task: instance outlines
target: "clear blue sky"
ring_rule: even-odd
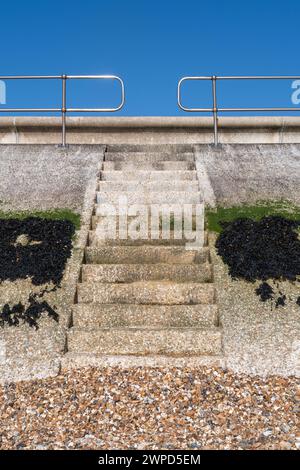
[[[87,0],[83,1],[69,0],[7,0],[0,3],[1,27],[0,31],[1,47],[0,75],[29,74],[118,74],[125,80],[127,96],[126,108],[118,115],[182,115],[176,105],[176,88],[178,79],[184,75],[279,75],[300,75],[300,0],[273,1],[269,0],[216,0],[212,1],[194,0]],[[233,82],[220,84],[220,106],[291,106],[291,83],[248,83],[238,84]],[[24,82],[20,84],[9,82],[7,86],[7,106],[59,106],[59,84]],[[71,83],[69,90],[69,106],[115,105],[118,97],[118,90],[109,84]],[[207,83],[192,85],[183,93],[186,105],[209,106],[210,89]]]

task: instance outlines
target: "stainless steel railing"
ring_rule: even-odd
[[[292,107],[246,108],[219,108],[217,100],[217,81],[222,80],[299,80],[300,76],[187,76],[182,78],[178,83],[177,98],[178,105],[180,109],[187,112],[212,113],[213,115],[214,143],[217,146],[219,141],[218,116],[220,112],[274,112],[300,111],[300,108]],[[192,80],[210,80],[212,83],[212,108],[189,108],[182,105],[181,94],[181,87],[183,82]]]
[[[50,75],[48,76],[0,76],[0,80],[29,80],[34,79],[57,80],[61,80],[62,85],[61,104],[61,108],[4,108],[0,107],[0,112],[44,112],[55,113],[60,112],[62,121],[62,146],[66,147],[66,114],[69,113],[81,112],[85,113],[96,112],[116,112],[123,108],[125,101],[125,89],[123,80],[119,77],[114,75]],[[114,80],[118,81],[121,87],[121,101],[119,106],[111,108],[67,108],[67,80],[71,80],[73,79],[95,79]]]

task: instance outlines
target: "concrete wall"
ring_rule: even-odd
[[[212,126],[212,118],[202,117],[67,117],[67,123],[68,133],[67,137],[68,143],[87,144],[183,144],[211,143],[213,139]],[[300,143],[300,117],[219,117],[220,142],[227,143]],[[48,144],[61,142],[61,120],[57,117],[0,117],[0,144],[16,143],[21,144]]]
[[[200,185],[203,189],[206,202],[210,205],[231,206],[245,203],[249,204],[264,200],[276,201],[286,200],[300,206],[300,144],[271,144],[247,145],[239,144],[231,145],[227,144],[216,148],[206,145],[195,146],[196,162]]]
[[[51,145],[0,145],[0,210],[46,210],[54,208],[69,208],[78,212],[82,211],[85,194],[89,187],[90,182],[94,181],[104,154],[104,146],[92,145],[78,146],[70,146],[66,149],[59,148]]]

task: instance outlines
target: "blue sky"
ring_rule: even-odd
[[[0,75],[29,74],[118,74],[124,79],[126,86],[126,107],[118,115],[185,115],[177,109],[176,93],[177,82],[183,75],[300,75],[300,42],[299,38],[300,0],[273,1],[269,0],[216,0],[212,1],[190,0],[88,0],[82,1],[70,0],[15,0],[14,2],[2,1],[0,10],[1,20],[0,38],[1,46]],[[291,106],[291,82],[220,83],[219,90],[220,106]],[[59,107],[60,88],[58,83],[42,82],[7,82],[7,106]],[[70,84],[68,92],[69,106],[114,106],[119,98],[117,86],[95,82],[75,82]],[[183,97],[187,105],[205,107],[210,105],[210,84],[201,82],[185,87]]]

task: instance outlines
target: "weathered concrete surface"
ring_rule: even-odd
[[[86,144],[182,144],[213,143],[213,121],[211,117],[92,117],[67,117],[67,143]],[[269,117],[218,117],[220,143],[300,143],[300,117],[278,117],[273,116]],[[33,144],[42,143],[46,144],[53,143],[61,143],[61,117],[20,117],[0,117],[0,143],[20,143]]]
[[[91,152],[79,148],[69,150],[64,162],[60,162],[54,147],[37,148],[33,154],[28,153],[29,147],[3,146],[10,147],[9,152],[5,152],[5,163],[0,163],[1,172],[4,165],[8,182],[1,180],[7,187],[10,183],[9,194],[19,194],[13,174],[8,174],[8,170],[12,161],[14,170],[17,162],[19,162],[18,177],[27,189],[24,201],[12,200],[5,207],[13,210],[28,209],[50,209],[60,207],[74,208],[81,213],[81,228],[76,237],[72,256],[67,263],[61,287],[56,292],[46,293],[43,298],[52,306],[59,315],[59,324],[49,318],[43,317],[40,322],[40,328],[36,330],[22,323],[17,327],[8,327],[0,328],[0,383],[41,378],[59,374],[61,359],[65,351],[66,345],[66,331],[69,326],[79,273],[90,226],[90,222],[97,183],[97,178],[103,158],[103,149],[95,146]],[[20,301],[27,303],[29,294],[33,292],[40,292],[44,286],[33,286],[29,278],[12,282],[6,281],[0,284],[0,309],[6,303],[13,305]],[[69,181],[68,168],[80,185],[74,193],[66,189],[67,195],[62,202],[56,196],[57,185],[63,191],[63,185]],[[42,174],[41,180],[38,184],[39,190],[38,198],[31,198],[30,190],[35,191],[33,179],[38,180],[40,166],[38,161],[40,156],[47,169],[46,173]],[[76,205],[72,205],[72,196],[75,196]],[[26,158],[22,160],[22,151]],[[83,158],[79,158],[81,150]],[[14,158],[14,151],[18,159]],[[44,183],[46,190],[42,190]],[[87,164],[88,170],[83,166]],[[74,155],[75,161],[71,160]]]
[[[215,292],[213,284],[207,283],[182,283],[154,281],[144,281],[118,284],[110,283],[99,283],[90,281],[78,284],[77,293],[79,302],[87,303],[91,302],[108,304],[106,303],[124,303],[172,305],[176,304],[209,304],[215,302]]]
[[[87,145],[83,146],[71,146],[65,149],[50,145],[0,145],[0,209],[7,210],[46,210],[56,208],[68,208],[80,212],[82,210],[85,192],[90,182],[96,175],[99,164],[104,152],[104,147]]]
[[[187,250],[183,247],[179,246],[155,246],[153,247],[144,245],[146,246],[114,246],[92,247],[87,247],[85,251],[86,261],[88,263],[107,263],[118,264],[122,263],[126,264],[133,263],[169,263],[178,264],[201,263],[208,261],[209,257],[209,250],[205,247],[200,250]]]
[[[285,376],[292,375],[300,376],[300,307],[295,303],[299,293],[299,285],[287,282],[281,283],[280,287],[287,296],[288,302],[285,307],[271,308],[270,302],[261,302],[255,292],[260,282],[252,283],[241,280],[232,280],[228,273],[228,269],[223,263],[220,257],[216,255],[214,247],[215,236],[210,236],[210,242],[212,253],[212,259],[214,267],[214,278],[219,308],[220,319],[223,329],[223,344],[227,367],[238,373],[257,374],[263,376],[276,374]]]
[[[147,329],[113,328],[95,330],[71,329],[68,335],[68,349],[70,353],[74,352],[90,353],[108,355],[135,355],[139,356],[156,355],[187,356],[202,355],[215,356],[222,353],[221,336],[221,331],[217,328],[207,329],[197,328],[173,328],[157,329],[151,328]]]
[[[94,282],[123,283],[147,280],[152,281],[160,280],[180,282],[207,282],[212,281],[212,271],[210,263],[194,264],[157,264],[152,265],[148,264],[87,264],[82,266],[82,281],[92,280]]]
[[[244,203],[248,204],[263,200],[270,200],[274,201],[284,199],[300,205],[300,145],[296,144],[279,145],[223,145],[218,148],[203,145],[195,146],[197,167],[199,174],[200,185],[202,184],[204,198],[208,204],[212,205],[230,206]],[[203,167],[206,171],[203,176]]]
[[[92,329],[99,328],[122,327],[137,327],[142,328],[157,327],[161,327],[165,328],[170,327],[209,327],[218,326],[218,308],[216,304],[178,305],[149,305],[127,304],[77,304],[73,306],[73,325],[77,328],[87,328],[87,326]]]

